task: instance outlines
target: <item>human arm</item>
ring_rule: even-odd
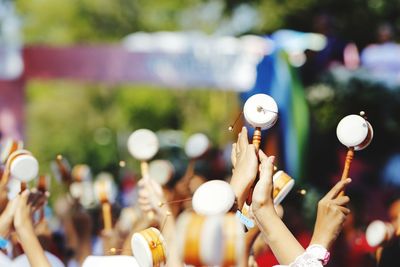
[[[25,190],[18,198],[19,198],[14,217],[13,222],[18,238],[31,266],[34,267],[50,267],[50,264],[46,257],[43,249],[40,244],[38,239],[35,234],[32,219],[32,213],[34,210],[35,203],[29,203],[28,198],[30,194],[29,190]]]
[[[258,170],[258,159],[255,147],[248,142],[248,137],[247,128],[244,126],[238,136],[237,142],[232,145],[232,149],[231,158],[233,169],[232,177],[230,183],[231,186],[235,194],[237,201],[238,209],[241,210],[243,206],[251,188],[256,178]]]
[[[0,237],[5,238],[8,236],[13,224],[13,217],[17,207],[18,207],[18,198],[14,198],[14,199],[9,201],[6,206],[6,207],[0,216]]]
[[[319,201],[316,221],[312,238],[310,245],[316,244],[320,245],[329,250],[334,241],[335,241],[341,230],[346,217],[351,211],[345,206],[351,199],[347,196],[338,194],[351,182],[351,178],[347,178],[347,179],[340,181]]]
[[[163,236],[166,241],[168,252],[168,256],[166,260],[166,266],[171,267],[179,267],[183,266],[182,262],[179,259],[175,235],[175,220],[172,215],[170,207],[167,202],[165,197],[161,186],[151,179],[141,179],[139,182],[139,197],[138,201],[141,209],[145,214],[151,211],[155,212],[155,218],[158,223],[161,232]]]
[[[253,193],[251,209],[255,220],[265,240],[270,247],[280,264],[284,264],[287,265],[295,261],[297,257],[304,253],[304,249],[286,226],[278,215],[274,207],[272,195],[273,187],[272,180],[274,156],[268,157],[260,150],[259,153],[259,157],[261,162],[260,167],[260,178],[255,187]]]

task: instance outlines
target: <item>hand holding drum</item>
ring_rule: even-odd
[[[155,133],[147,129],[140,129],[135,131],[129,136],[127,144],[128,150],[133,157],[141,162],[141,174],[144,180],[150,179],[149,168],[148,161],[156,155],[159,149],[159,144],[158,139]],[[148,216],[150,220],[154,219],[154,213],[149,211]]]
[[[264,94],[257,94],[250,97],[245,103],[243,110],[244,116],[247,122],[255,128],[253,136],[253,144],[258,151],[261,141],[261,130],[269,129],[275,124],[278,118],[278,107],[274,99],[268,95]],[[282,171],[278,171],[274,176],[273,181],[278,187],[274,188],[274,201],[276,205],[280,204],[280,203],[290,191],[294,184],[294,180],[288,175]],[[251,202],[253,188],[252,188],[246,202],[249,206]],[[275,172],[277,169],[274,165]]]

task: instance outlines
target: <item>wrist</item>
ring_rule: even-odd
[[[269,217],[277,217],[280,219],[272,203],[271,205],[265,204],[258,204],[253,202],[252,206],[252,211],[253,213],[256,218]]]
[[[330,247],[330,243],[327,238],[324,237],[327,235],[320,235],[317,233],[316,235],[314,231],[314,233],[310,242],[310,246],[313,245],[319,245],[325,248],[325,249],[329,249]]]
[[[230,185],[234,193],[237,204],[238,209],[240,210],[242,209],[247,197],[246,191],[247,192],[250,190],[244,186],[234,182],[233,181]]]
[[[14,224],[15,230],[19,237],[24,237],[22,236],[28,235],[33,233],[34,235],[34,229],[32,224],[28,223],[17,223],[19,224]]]
[[[0,221],[0,237],[6,237],[8,234],[11,227],[11,222],[9,223],[4,221]]]

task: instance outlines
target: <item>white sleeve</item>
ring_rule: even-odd
[[[323,265],[326,265],[329,260],[329,253],[326,249],[319,245],[313,245],[309,247],[308,247],[306,251],[304,253],[297,257],[295,261],[289,265],[276,265],[273,267],[323,267]]]

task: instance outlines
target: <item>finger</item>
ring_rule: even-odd
[[[339,206],[343,206],[350,202],[350,198],[347,196],[340,196],[335,199],[333,199],[333,203]]]
[[[262,160],[267,160],[268,158],[268,157],[260,148],[258,151],[259,158],[261,163]]]
[[[351,210],[345,207],[341,206],[337,206],[343,214],[348,215],[351,211]]]
[[[260,159],[261,164],[260,173],[260,180],[262,175],[263,177],[264,175],[265,179],[271,179],[271,183],[272,183],[273,165],[273,163],[275,158],[274,156],[270,156],[270,157],[265,156]],[[261,156],[262,154],[266,155],[262,152]]]
[[[345,187],[351,182],[351,178],[347,178],[347,179],[339,181],[325,196],[324,198],[331,199],[332,199],[336,198],[339,193],[344,190]]]
[[[247,128],[245,127],[243,127],[238,139],[238,146],[239,152],[241,152],[245,150],[247,145],[248,145],[248,139]]]
[[[20,203],[26,204],[28,200],[28,198],[30,194],[30,193],[29,189],[25,189],[20,195]]]
[[[232,144],[231,159],[231,165],[232,163],[233,168],[235,168],[236,162],[236,143],[234,143]]]

